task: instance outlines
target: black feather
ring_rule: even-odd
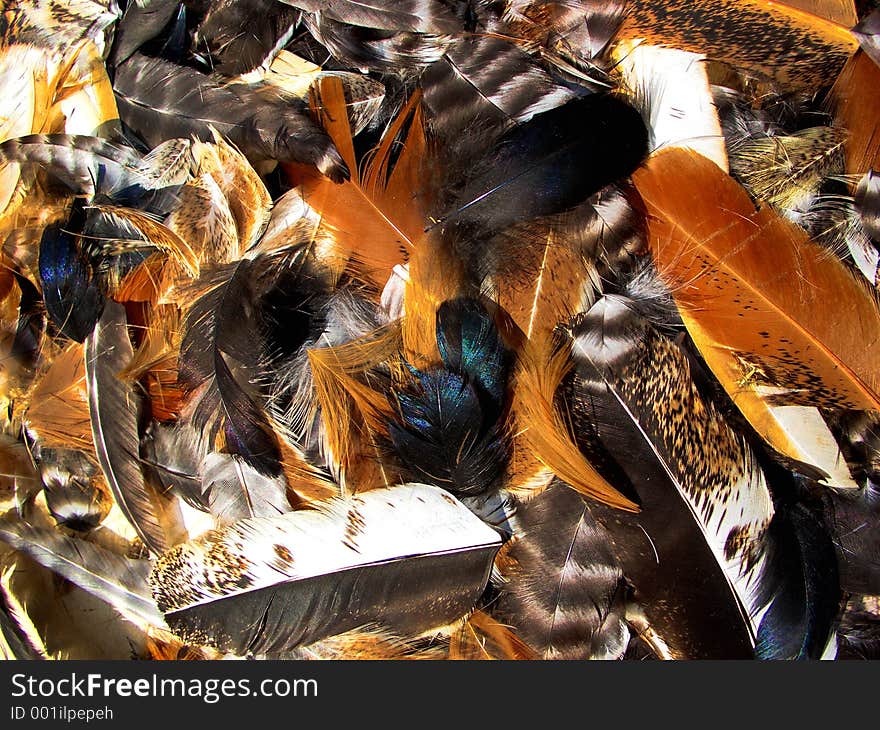
[[[769,554],[769,572],[779,578],[775,585],[771,582],[766,583],[768,608],[762,619],[757,633],[755,651],[758,658],[767,660],[790,659],[821,659],[834,628],[839,611],[841,597],[835,551],[826,525],[802,503],[778,505],[769,529],[772,548]]]
[[[481,237],[536,217],[562,212],[578,204],[607,185],[626,177],[636,169],[647,152],[647,133],[640,114],[627,103],[610,95],[592,94],[538,115],[504,135],[482,161],[474,164],[472,173],[456,188],[450,204],[439,220],[449,228],[463,230],[474,236]]]
[[[329,18],[353,25],[379,29],[435,34],[450,33],[460,29],[461,21],[451,9],[449,3],[439,0],[372,0],[365,2],[358,0],[280,0],[287,4],[312,13],[318,13]]]
[[[124,63],[127,59],[147,42],[160,34],[178,12],[180,5],[179,0],[131,0],[127,5],[123,14],[116,27],[114,45],[108,60],[114,66]]]
[[[81,232],[85,217],[81,206],[76,204],[67,222],[48,226],[42,236],[39,249],[39,266],[40,280],[45,306],[51,320],[60,333],[78,342],[83,342],[92,331],[100,318],[105,305],[105,299],[90,261],[82,247],[80,238],[76,233]]]
[[[252,71],[266,62],[288,40],[301,15],[298,10],[275,0],[222,0],[213,3],[193,34],[193,45],[196,52],[210,56],[213,71],[228,76],[234,76]]]
[[[564,483],[557,481],[538,495],[516,506],[516,538],[505,558],[515,562],[513,569],[505,572],[500,598],[492,607],[494,617],[515,628],[520,636],[544,659],[620,659],[627,649],[630,633],[624,621],[628,587],[609,545],[609,535],[593,520],[587,501]]]

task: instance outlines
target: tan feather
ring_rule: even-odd
[[[91,430],[84,360],[83,345],[73,342],[58,354],[38,377],[27,397],[27,404],[24,408],[23,418],[36,433],[42,444],[51,447],[77,449],[93,453],[94,448]]]

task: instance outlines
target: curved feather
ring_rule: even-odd
[[[127,320],[123,306],[109,301],[100,320],[86,341],[85,354],[85,368],[93,439],[97,458],[115,500],[144,543],[154,552],[160,552],[169,546],[163,525],[159,498],[146,483],[139,463],[139,438],[138,429],[139,407],[138,399],[130,386],[117,377],[132,359],[133,351],[127,331]]]

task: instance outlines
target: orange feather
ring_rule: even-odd
[[[671,148],[652,157],[633,177],[649,211],[650,244],[660,275],[672,290],[686,327],[711,370],[754,428],[778,451],[800,461],[804,457],[773,413],[773,405],[866,409],[880,409],[880,312],[875,294],[840,261],[809,240],[803,230],[766,207],[757,209],[743,188],[706,159],[688,150]]]

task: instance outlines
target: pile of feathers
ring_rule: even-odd
[[[880,12],[875,1],[806,0],[4,0],[0,26],[0,655],[8,658],[575,659],[845,659],[880,657]]]

